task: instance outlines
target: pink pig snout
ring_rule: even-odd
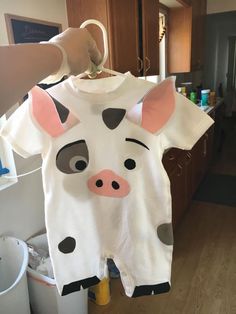
[[[95,175],[90,178],[89,179],[87,183],[89,190],[94,193],[102,196],[113,197],[121,198],[124,197],[129,194],[130,190],[130,186],[128,182],[127,181],[110,170],[102,170],[102,171]]]

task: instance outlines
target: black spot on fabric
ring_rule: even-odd
[[[67,119],[69,114],[69,110],[57,100],[51,96],[50,97],[52,98],[55,105],[61,121],[62,123],[66,122]]]
[[[93,277],[87,278],[82,280],[76,281],[66,285],[64,285],[62,292],[62,296],[67,295],[73,292],[80,291],[82,286],[83,289],[86,289],[90,287],[99,283],[100,281],[101,280],[97,277],[95,276]]]
[[[126,112],[126,110],[125,109],[111,108],[107,108],[109,109],[105,109],[102,113],[102,117],[105,124],[108,128],[113,130],[114,129],[118,126],[124,117]]]
[[[159,225],[157,228],[157,233],[158,237],[162,243],[166,244],[167,245],[173,245],[174,240],[173,239],[173,231],[172,224],[170,223],[166,223]]]
[[[75,162],[75,168],[80,171],[82,171],[87,167],[87,163],[83,160],[77,160],[79,161]]]
[[[58,244],[58,247],[59,251],[65,254],[72,253],[74,250],[76,246],[76,240],[74,238],[70,237],[66,237],[65,239]]]
[[[121,187],[120,186],[116,181],[112,181],[112,185],[113,189],[117,190]]]
[[[148,150],[150,150],[144,143],[136,139],[132,138],[126,138],[125,141],[132,142],[142,146]]]
[[[102,187],[103,185],[103,181],[100,179],[96,181],[96,186],[98,187]]]
[[[148,295],[154,295],[168,292],[170,290],[170,286],[169,282],[164,282],[166,283],[163,283],[155,285],[148,285],[136,286],[134,292],[132,296],[133,298]]]
[[[128,158],[130,159],[125,160],[124,164],[127,169],[130,170],[134,169],[136,167],[136,163],[135,160]]]

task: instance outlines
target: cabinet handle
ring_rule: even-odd
[[[205,139],[204,137],[203,148],[203,156],[206,157],[207,153],[208,140],[209,136],[208,133],[205,133],[204,135]]]
[[[178,171],[177,176],[181,176],[183,171],[183,167],[179,164],[177,164],[177,166],[179,170],[179,173]]]
[[[207,138],[205,138],[204,141],[203,146],[204,144],[203,151],[203,156],[206,157],[207,153]]]
[[[145,57],[145,60],[147,64],[147,66],[145,66],[145,73],[147,73],[151,67],[151,62],[149,58],[147,57]]]
[[[169,157],[168,155],[168,160],[172,161],[173,160],[175,159],[175,156],[171,155]]]
[[[189,151],[186,156],[187,156],[186,166],[187,165],[189,165],[191,161],[192,157],[192,155]]]
[[[137,71],[140,73],[143,69],[143,60],[139,57],[136,59],[138,60],[137,65]]]
[[[187,156],[190,160],[192,158],[192,154],[189,152],[188,151]]]

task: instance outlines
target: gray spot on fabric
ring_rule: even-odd
[[[85,141],[84,140],[81,140],[68,144],[61,148],[57,154],[56,159],[56,165],[59,170],[66,174],[79,173],[83,172],[86,169],[89,162],[89,154],[87,145]]]
[[[173,231],[172,224],[170,223],[166,223],[159,225],[157,228],[157,233],[158,237],[162,243],[166,244],[167,245],[173,245]]]

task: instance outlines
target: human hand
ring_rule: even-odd
[[[94,72],[94,64],[98,66],[102,59],[100,51],[98,49],[95,41],[90,34],[85,28],[68,28],[63,32],[51,38],[48,42],[43,42],[50,44],[50,43],[54,44],[60,48],[63,55],[63,60],[60,68],[57,73],[51,75],[41,82],[49,84],[58,81],[65,75],[76,75],[85,72]]]

